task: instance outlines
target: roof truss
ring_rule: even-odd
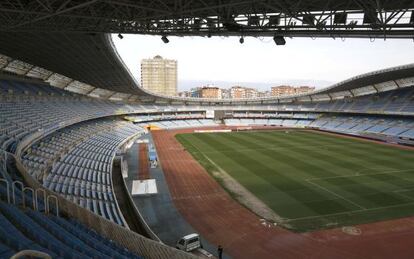
[[[66,0],[28,1],[0,0],[0,31],[60,32],[87,33],[134,33],[138,34],[220,36],[236,35],[241,36],[271,36],[278,35],[292,37],[321,37],[414,38],[414,2],[410,0],[391,1],[387,0],[314,0],[310,1],[276,0],[191,0],[187,1],[179,0],[142,0],[138,1],[126,0]]]

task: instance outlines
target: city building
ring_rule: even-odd
[[[258,91],[256,89],[239,86],[234,86],[230,88],[230,93],[231,99],[236,99],[249,98],[253,98],[257,97],[257,95]]]
[[[256,89],[252,88],[245,88],[246,94],[245,93],[246,98],[256,98],[258,93],[258,91]]]
[[[190,91],[190,97],[199,98],[201,98],[201,87],[197,87],[195,88],[191,88]]]
[[[221,89],[222,91],[222,99],[231,99],[231,93],[230,89]]]
[[[298,87],[295,89],[297,95],[298,94],[302,94],[311,92],[315,90],[315,87],[305,86],[302,86]]]
[[[269,91],[265,91],[263,92],[259,91],[258,90],[257,95],[258,98],[269,97],[271,96],[271,92]]]
[[[222,97],[221,90],[219,87],[211,86],[206,86],[201,88],[201,92],[200,97],[203,98],[208,98],[221,99]]]
[[[270,91],[259,91],[253,88],[238,86],[234,86],[228,89],[222,89],[218,87],[212,85],[208,85],[203,87],[198,87],[190,89],[190,91],[184,91],[179,93],[178,96],[183,97],[209,98],[222,99],[246,99],[261,98],[275,96],[282,96],[308,93],[315,90],[315,87],[305,86],[294,87],[292,86],[280,86],[272,87]]]
[[[295,88],[292,86],[286,86],[285,85],[281,86],[271,87],[271,96],[280,96],[291,95],[296,93]]]
[[[294,87],[292,86],[277,86],[271,88],[271,96],[283,96],[297,94],[302,94],[311,92],[315,90],[315,87],[305,86]]]
[[[177,96],[177,61],[175,60],[164,59],[158,55],[151,59],[143,59],[141,62],[141,86],[145,89],[155,93],[172,96]]]

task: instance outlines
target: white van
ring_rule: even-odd
[[[177,242],[176,247],[177,248],[184,251],[189,252],[199,248],[202,248],[201,240],[199,235],[195,233],[191,234],[190,234],[183,237]]]

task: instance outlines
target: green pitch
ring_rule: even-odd
[[[207,133],[184,134],[175,136],[210,173],[219,167],[230,175],[257,197],[282,218],[279,224],[296,231],[307,231],[325,228],[359,224],[414,215],[414,151],[405,150],[369,142],[303,131],[261,131],[255,132]]]

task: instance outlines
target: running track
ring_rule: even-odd
[[[203,236],[213,244],[221,244],[227,253],[234,258],[251,258],[255,259],[268,258],[377,258],[414,258],[414,217],[356,226],[362,231],[360,235],[352,235],[344,233],[341,229],[326,230],[302,234],[294,233],[279,227],[268,227],[262,225],[259,218],[230,197],[221,187],[188,152],[186,152],[174,136],[178,133],[193,132],[190,128],[183,130],[167,131],[161,130],[152,132],[160,162],[162,167],[175,205],[186,220]]]
[[[146,143],[142,143],[138,145],[139,152],[138,153],[139,165],[138,178],[139,180],[143,180],[150,179],[149,167],[148,156],[148,146]]]

